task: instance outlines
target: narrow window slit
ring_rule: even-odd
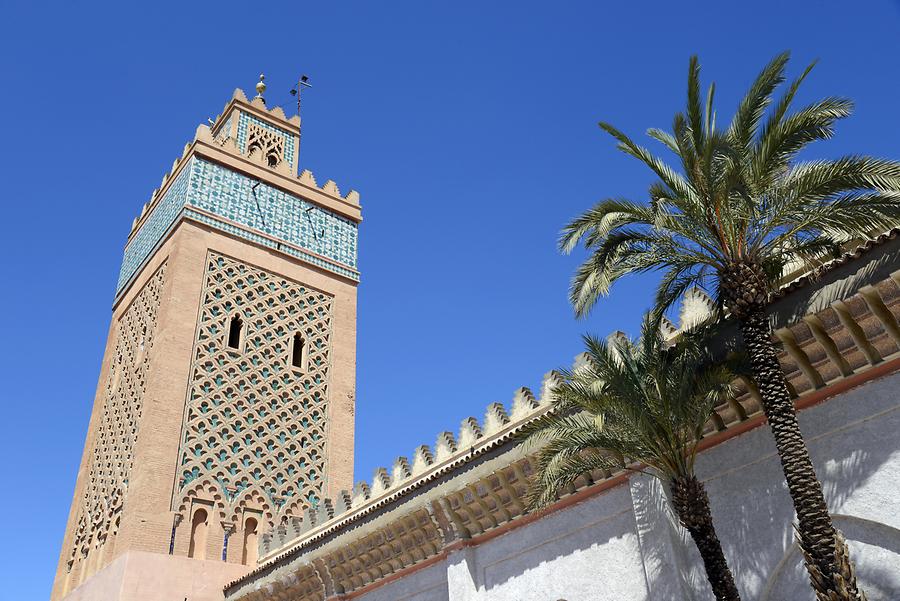
[[[294,333],[291,351],[291,366],[296,369],[301,370],[305,370],[306,366],[305,364],[306,354],[305,341],[300,333]]]
[[[243,322],[240,316],[236,315],[231,318],[229,326],[227,343],[228,347],[236,350],[240,349],[242,331],[243,327]]]

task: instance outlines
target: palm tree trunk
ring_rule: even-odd
[[[707,578],[717,601],[740,601],[740,596],[729,568],[714,527],[708,497],[703,484],[694,475],[673,479],[670,484],[673,506],[681,524],[688,530],[703,560]]]
[[[834,527],[806,445],[799,427],[793,402],[789,394],[785,378],[772,343],[769,322],[763,310],[757,309],[740,316],[739,325],[754,377],[762,398],[763,408],[771,429],[798,520],[797,532],[812,584],[820,601],[860,601],[865,599],[856,582],[846,545]]]

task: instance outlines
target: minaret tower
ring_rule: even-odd
[[[358,227],[362,214],[356,191],[342,196],[333,180],[319,186],[309,170],[296,175],[301,119],[265,105],[263,76],[251,101],[238,89],[211,126],[201,125],[132,224],[117,284],[108,339],[51,599],[203,601],[222,599],[222,585],[250,570],[256,562],[257,537],[326,497],[352,486]]]

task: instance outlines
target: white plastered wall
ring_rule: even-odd
[[[648,476],[633,476],[628,483],[475,546],[454,550],[442,561],[357,597],[362,601],[402,600],[497,601],[662,601],[679,600],[706,601],[712,599],[697,553],[688,537],[672,519],[661,484]],[[893,374],[851,390],[801,413],[799,418],[837,525],[846,536],[870,601],[900,600],[900,374]],[[768,427],[760,427],[701,453],[696,469],[708,488],[717,529],[744,601],[814,601],[793,537],[793,512]]]

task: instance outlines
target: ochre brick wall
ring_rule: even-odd
[[[115,305],[97,392],[51,599],[60,599],[94,573],[128,551],[141,551],[167,555],[186,556],[189,548],[192,511],[188,487],[181,486],[183,456],[179,453],[198,337],[198,326],[210,256],[224,256],[276,281],[288,281],[304,290],[319,291],[330,300],[330,319],[327,379],[322,389],[327,396],[324,420],[324,480],[318,483],[324,496],[334,497],[342,489],[352,488],[355,379],[356,283],[276,251],[231,237],[193,221],[183,221],[172,232]],[[121,320],[164,262],[165,268],[139,421],[132,450],[133,462],[121,507],[115,511],[119,524],[117,535],[94,556],[69,563],[75,543],[81,500],[88,484],[90,467],[107,397],[107,385]],[[240,563],[243,538],[244,515],[260,515],[259,535],[272,523],[277,523],[285,511],[299,511],[302,505],[285,503],[282,509],[262,489],[236,494],[212,480],[196,493],[197,501],[211,504],[205,553],[208,561],[221,561],[226,528],[231,531],[226,563]],[[299,479],[308,475],[300,471],[282,477]],[[278,397],[270,384],[270,398]],[[285,358],[278,354],[270,360],[281,361]],[[237,402],[242,396],[237,393],[230,402]],[[253,368],[259,374],[262,365]]]

